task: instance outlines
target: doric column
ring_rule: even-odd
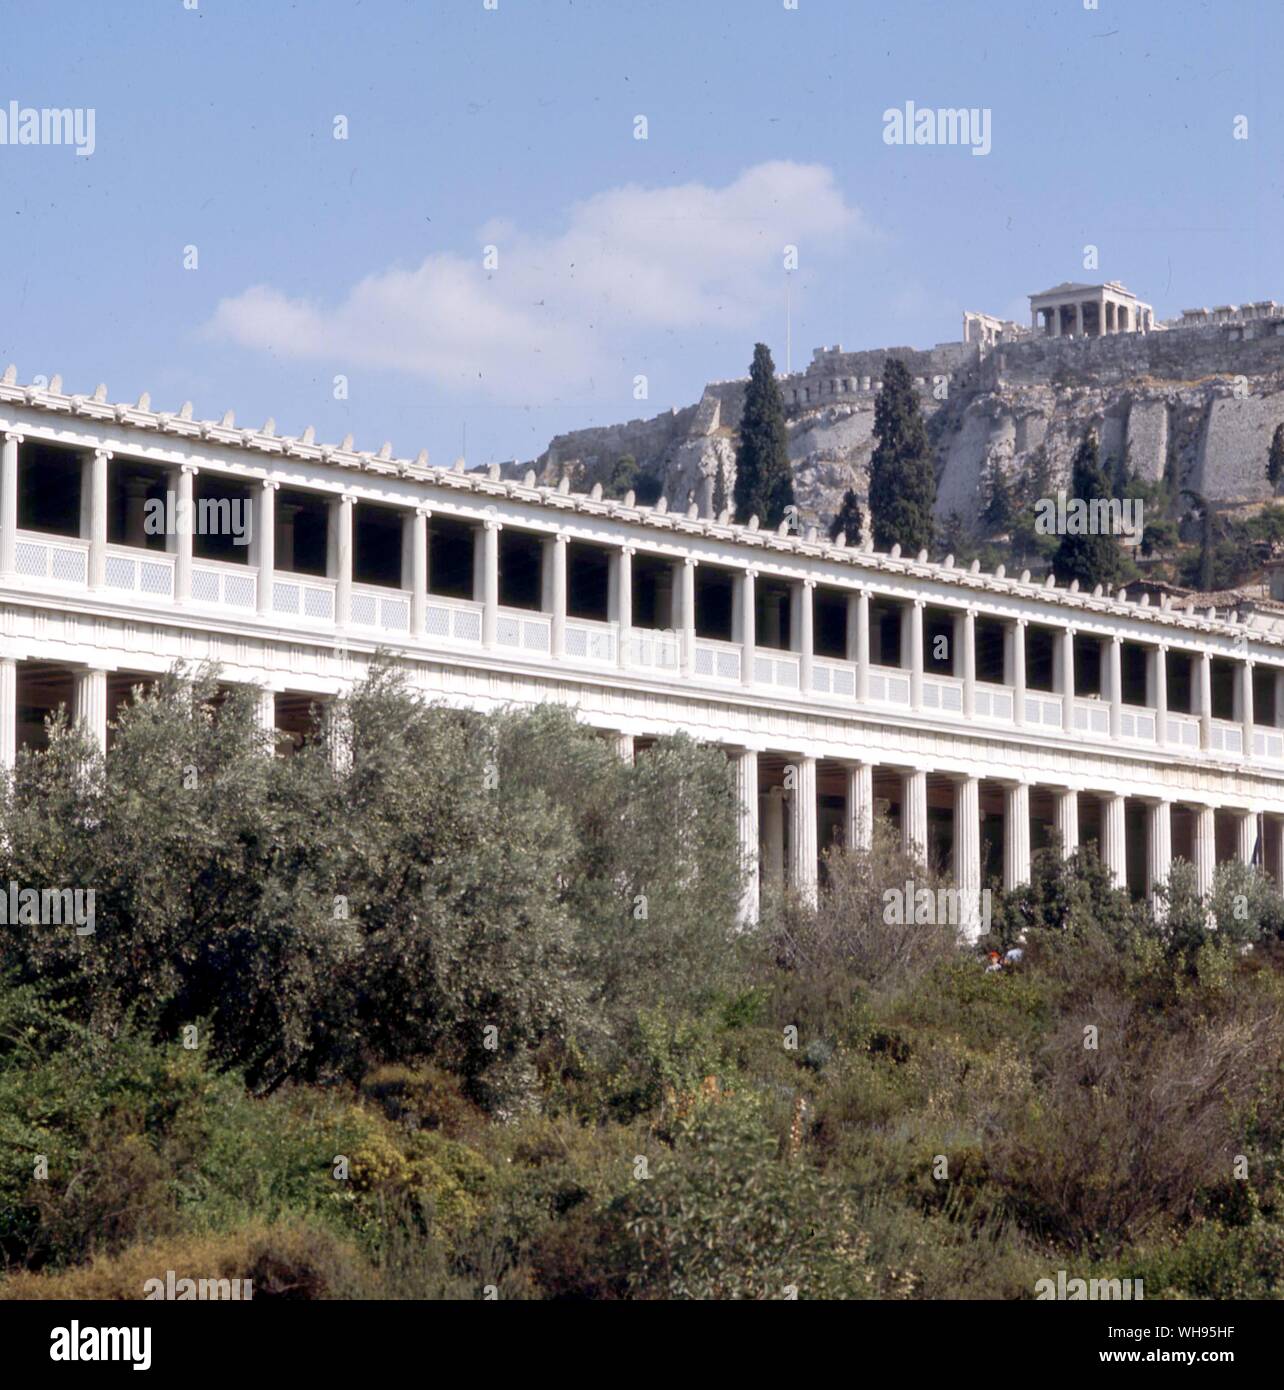
[[[1082,337],[1084,332],[1084,327],[1083,304],[1077,301],[1074,306],[1075,310],[1075,337]]]
[[[813,691],[814,623],[814,596],[815,580],[805,579],[799,583],[799,634],[798,643],[800,663],[800,690],[805,696]]]
[[[0,655],[0,773],[13,767],[16,759],[17,739],[17,663],[15,658]]]
[[[18,450],[23,437],[19,432],[6,431],[0,446],[0,574],[9,575],[15,571],[16,549],[18,481]]]
[[[1059,632],[1061,691],[1063,706],[1063,732],[1070,735],[1074,730],[1075,668],[1075,629],[1068,625]]]
[[[1253,680],[1254,664],[1251,660],[1244,660],[1237,666],[1237,677],[1240,687],[1240,709],[1242,724],[1243,756],[1246,761],[1254,756],[1254,732],[1255,720]]]
[[[902,774],[902,839],[904,852],[917,863],[926,864],[928,849],[927,832],[928,828],[926,772],[920,769],[909,769]]]
[[[1019,782],[1005,786],[1004,851],[1004,888],[1009,891],[1029,881],[1031,869],[1030,858],[1030,824],[1029,783]]]
[[[483,605],[482,624],[482,641],[485,648],[493,648],[496,642],[499,599],[499,539],[501,524],[496,518],[486,518],[482,524],[482,553],[481,600]]]
[[[784,813],[785,805],[782,788],[774,785],[760,797],[760,815],[763,820],[763,862],[762,869],[766,881],[778,887],[784,882]]]
[[[858,703],[867,703],[869,696],[870,637],[870,599],[868,590],[862,588],[855,597],[855,647],[848,655],[856,664],[856,698]],[[848,621],[849,645],[851,641],[852,623],[851,603],[849,599]]]
[[[411,534],[410,555],[411,625],[412,635],[417,638],[424,636],[426,625],[427,595],[429,580],[429,543],[428,522],[432,512],[427,507],[417,506],[409,519]]]
[[[1211,653],[1206,649],[1197,653],[1197,669],[1199,700],[1198,706],[1199,710],[1201,735],[1201,748],[1205,750],[1211,749],[1212,710]]]
[[[954,878],[960,897],[961,917],[970,940],[979,936],[981,876],[979,784],[977,777],[963,776],[954,782],[954,817],[953,832]]]
[[[333,503],[335,528],[333,569],[336,582],[336,624],[342,629],[351,623],[351,606],[354,560],[354,509],[357,501],[354,496],[343,494]]]
[[[255,693],[255,709],[256,721],[260,729],[270,735],[275,733],[276,727],[276,696],[273,690],[265,688],[258,688]]]
[[[279,485],[273,481],[264,479],[261,483],[256,500],[254,520],[255,533],[253,539],[258,565],[258,598],[257,607],[260,615],[270,615],[274,609],[275,545],[275,497]]]
[[[1243,865],[1251,865],[1257,845],[1257,826],[1258,818],[1255,812],[1238,810],[1235,814],[1236,834],[1236,857]]]
[[[846,768],[846,826],[845,843],[849,849],[868,850],[872,844],[873,798],[872,765],[865,763],[855,763]]]
[[[1060,853],[1063,858],[1068,858],[1078,850],[1080,841],[1078,793],[1075,789],[1064,788],[1054,791],[1054,829],[1060,845]]]
[[[1213,806],[1201,805],[1194,808],[1193,849],[1197,891],[1203,897],[1208,897],[1212,892],[1216,863],[1215,812]]]
[[[88,465],[89,495],[89,539],[88,584],[91,589],[102,589],[106,582],[106,551],[108,532],[108,471],[112,452],[104,449],[96,449]]]
[[[963,714],[965,719],[971,720],[975,714],[976,677],[975,658],[975,642],[976,610],[970,605],[962,616],[961,625],[956,621],[956,644],[961,640],[962,650],[961,672],[963,683]],[[961,634],[957,631],[961,627]]]
[[[101,752],[105,754],[107,745],[108,699],[107,671],[95,669],[77,670],[75,677],[75,717],[77,725],[83,728]]]
[[[1147,888],[1153,908],[1158,911],[1161,907],[1159,891],[1168,882],[1172,859],[1171,836],[1171,802],[1160,800],[1148,804],[1148,827]]]
[[[682,647],[682,669],[685,676],[690,677],[694,675],[696,629],[695,596],[696,559],[688,557],[682,561],[679,573],[679,606]]]
[[[177,603],[187,603],[191,599],[194,523],[194,479],[198,471],[196,465],[182,464],[178,470],[177,479],[178,489],[175,513],[175,599]]]
[[[564,657],[567,610],[567,580],[568,536],[560,533],[552,537],[545,550],[546,560],[551,563],[550,595],[551,599],[551,653],[554,658]]]
[[[635,739],[633,734],[629,733],[616,731],[610,735],[613,749],[617,757],[627,765],[633,765],[635,761]]]
[[[1110,735],[1113,741],[1121,737],[1122,723],[1122,638],[1116,634],[1110,641],[1108,652],[1108,670],[1107,685],[1110,704]]]
[[[914,712],[919,712],[922,708],[924,657],[924,601],[915,599],[909,607],[910,625],[909,643],[911,700],[911,707]]]
[[[818,866],[816,760],[812,757],[801,756],[795,760],[795,781],[789,804],[791,815],[790,862],[790,885],[806,904],[814,906],[817,899]]]
[[[744,749],[733,754],[738,804],[738,832],[739,850],[745,882],[739,917],[742,927],[757,923],[759,910],[759,816],[758,757],[756,750]]]
[[[613,615],[617,625],[618,662],[622,669],[629,666],[632,638],[633,592],[632,577],[632,561],[635,551],[634,547],[625,545],[615,552],[616,576],[616,609]]]
[[[752,567],[747,567],[739,576],[737,586],[739,609],[739,624],[741,643],[741,683],[747,686],[754,684],[754,666],[756,645],[756,570]]]
[[[1126,829],[1126,799],[1123,795],[1109,794],[1103,798],[1103,860],[1114,885],[1119,888],[1127,888]]]

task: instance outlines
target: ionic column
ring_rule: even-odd
[[[1153,910],[1162,911],[1162,901],[1159,890],[1168,882],[1172,863],[1171,830],[1171,802],[1160,800],[1148,804],[1147,877],[1147,887]]]
[[[1108,693],[1110,704],[1110,735],[1113,741],[1120,738],[1122,725],[1122,637],[1116,635],[1110,641],[1108,657]]]
[[[75,675],[75,721],[89,736],[100,751],[105,754],[107,745],[108,701],[107,671],[95,669],[78,670]]]
[[[761,796],[760,803],[760,814],[764,820],[763,837],[763,871],[768,882],[778,887],[782,884],[784,875],[784,800],[781,786],[774,786]]]
[[[902,775],[902,839],[904,852],[917,863],[926,865],[928,848],[928,824],[926,771],[919,769],[910,769]]]
[[[430,509],[419,505],[409,519],[411,534],[410,555],[411,621],[412,636],[420,638],[425,634],[428,586],[429,582],[429,544],[428,521],[431,515]]]
[[[816,758],[803,756],[797,759],[795,765],[795,783],[790,801],[791,827],[789,876],[791,886],[806,905],[814,906],[817,898],[818,864]]]
[[[613,553],[612,560],[615,570],[615,588],[616,604],[612,614],[617,626],[617,659],[621,670],[629,666],[632,637],[633,592],[632,581],[632,559],[635,552],[634,547],[625,545]]]
[[[961,671],[963,683],[963,714],[965,719],[972,719],[975,713],[976,678],[975,659],[975,641],[976,611],[974,607],[970,606],[963,612],[961,625],[956,617],[955,628],[955,637],[956,645],[961,641],[962,655]]]
[[[1263,823],[1265,836],[1274,841],[1273,868],[1273,880],[1277,892],[1284,895],[1284,818],[1278,817],[1265,817]]]
[[[846,822],[845,841],[847,848],[855,850],[868,850],[872,845],[873,798],[872,765],[864,763],[848,765],[846,772]]]
[[[345,494],[332,503],[334,524],[333,577],[336,581],[336,624],[342,629],[351,623],[351,607],[353,576],[355,497]]]
[[[800,693],[808,695],[813,689],[814,628],[814,607],[813,603],[815,580],[805,579],[799,584],[799,637],[798,642],[800,661]]]
[[[16,760],[17,742],[17,661],[10,657],[0,657],[0,773],[12,768]]]
[[[1274,727],[1284,730],[1284,668],[1276,667],[1274,671],[1273,684]]]
[[[1127,888],[1126,829],[1126,798],[1121,795],[1108,795],[1103,798],[1103,860],[1115,887]]]
[[[1204,751],[1211,749],[1212,737],[1212,705],[1211,654],[1207,649],[1197,653],[1200,728],[1201,732],[1201,747]]]
[[[954,878],[961,900],[961,916],[969,939],[975,939],[980,929],[980,903],[981,879],[979,781],[976,777],[964,776],[954,782],[954,819],[953,830]]]
[[[1257,815],[1250,811],[1236,812],[1236,859],[1244,865],[1252,865],[1257,842]]]
[[[924,601],[915,599],[910,606],[910,667],[911,709],[915,712],[921,711],[922,705],[924,658],[923,644],[924,640]]]
[[[565,644],[567,609],[567,577],[568,537],[564,534],[556,534],[545,550],[545,556],[551,563],[551,655],[555,658],[563,657],[565,653]]]
[[[1212,806],[1200,805],[1195,808],[1193,835],[1193,850],[1197,889],[1201,897],[1208,897],[1212,893],[1216,863],[1215,811]]]
[[[275,495],[279,484],[270,480],[263,480],[257,495],[254,518],[255,534],[253,538],[258,568],[257,593],[257,608],[260,615],[270,615],[274,609],[275,541]]]
[[[1161,643],[1158,647],[1151,650],[1148,668],[1152,687],[1151,694],[1153,707],[1155,711],[1157,744],[1161,749],[1167,745],[1168,694],[1167,669],[1167,646]]]
[[[499,538],[501,523],[495,518],[486,518],[482,524],[482,551],[481,600],[483,605],[482,622],[482,641],[485,648],[493,648],[496,642],[499,599]]]
[[[855,596],[855,646],[851,649],[852,635],[852,601],[849,597],[848,618],[849,659],[856,663],[855,683],[857,703],[868,703],[869,693],[870,639],[870,601],[868,589],[861,589]]]
[[[746,749],[733,754],[738,805],[738,832],[739,850],[745,881],[738,920],[743,927],[757,923],[759,911],[759,820],[758,757],[756,750]]]
[[[1060,689],[1063,703],[1063,732],[1070,735],[1074,730],[1075,670],[1075,631],[1073,627],[1067,626],[1060,630],[1059,639],[1061,683]]]
[[[194,478],[198,471],[196,465],[182,464],[179,468],[177,478],[178,489],[174,521],[175,529],[175,601],[180,604],[190,602],[192,587],[193,540],[194,532]]]
[[[16,562],[16,551],[18,480],[18,449],[23,437],[19,432],[6,431],[0,446],[0,574],[9,575],[14,573]]]
[[[1004,628],[1005,656],[1005,666],[1012,676],[1014,722],[1018,728],[1025,725],[1026,686],[1026,663],[1025,638],[1026,620],[1022,618],[1009,621]]]
[[[108,472],[112,451],[96,448],[88,465],[89,485],[89,529],[88,585],[92,589],[102,589],[106,582],[106,551],[108,532]]]
[[[679,600],[680,626],[682,637],[682,673],[689,678],[694,675],[696,628],[695,601],[695,581],[696,559],[688,557],[682,561],[679,573]]]
[[[1253,681],[1254,663],[1250,660],[1244,660],[1238,667],[1237,677],[1240,688],[1240,710],[1242,722],[1243,756],[1245,760],[1252,759],[1254,752],[1254,734],[1255,718]]]
[[[756,644],[756,570],[748,566],[738,577],[739,621],[741,644],[741,683],[750,687],[754,682],[754,668]]]
[[[1054,793],[1054,827],[1060,846],[1061,858],[1068,858],[1078,850],[1080,841],[1078,793],[1075,789],[1057,789]]]
[[[1019,782],[1005,786],[1004,851],[1004,889],[1010,891],[1029,881],[1031,872],[1030,853],[1030,826],[1029,783]]]

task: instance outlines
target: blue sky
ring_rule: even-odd
[[[466,445],[469,464],[536,456],[556,431],[648,415],[695,400],[705,380],[742,375],[758,338],[785,364],[785,244],[798,246],[798,269],[790,278],[795,368],[823,343],[856,348],[956,340],[965,307],[1028,318],[1024,295],[1066,279],[1120,279],[1165,316],[1186,307],[1284,296],[1279,229],[1284,216],[1284,84],[1278,80],[1284,4],[1243,0],[973,0],[796,0],[507,0],[488,10],[482,0],[197,0],[6,4],[0,58],[0,105],[93,108],[96,150],[84,159],[66,147],[0,146],[0,362],[16,362],[20,380],[61,372],[66,389],[133,399],[144,389],[162,410],[192,399],[198,417],[235,409],[239,423],[343,437],[448,464]],[[992,151],[885,144],[883,111],[915,105],[990,109]],[[1099,247],[1100,272],[1083,270],[1085,245]],[[198,269],[183,269],[184,247],[197,247]],[[332,138],[337,115],[348,118],[348,139]]]

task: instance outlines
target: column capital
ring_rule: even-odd
[[[20,444],[25,442],[25,436],[22,432],[15,430],[5,430],[3,433],[3,438],[6,443],[12,442]]]
[[[96,446],[92,452],[96,458],[101,457],[109,461],[114,457],[114,451],[108,448]]]
[[[259,479],[261,488],[265,491],[278,491],[280,488],[280,482],[269,478]]]
[[[423,504],[416,504],[414,511],[415,516],[426,519],[431,519],[433,512],[432,508]]]
[[[818,582],[812,577],[806,575],[801,582],[803,587],[810,590],[816,588]]]
[[[566,546],[569,542],[569,536],[565,531],[559,530],[552,533],[551,537],[556,545]]]
[[[179,474],[194,477],[200,474],[200,466],[194,463],[184,462],[179,465]]]
[[[636,544],[626,543],[620,546],[620,553],[625,556],[631,559],[637,554],[638,548]]]
[[[482,526],[485,531],[499,533],[503,528],[503,524],[498,518],[492,517],[487,517],[482,519]]]
[[[693,556],[683,556],[682,561],[684,568],[694,569],[699,565],[699,560]]]
[[[343,492],[338,495],[337,500],[342,504],[351,506],[355,506],[357,499],[355,494],[348,492]]]

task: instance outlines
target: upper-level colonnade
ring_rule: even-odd
[[[856,547],[704,517],[549,487],[417,462],[317,444],[309,431],[297,438],[177,414],[20,386],[0,385],[0,590],[7,600],[147,617],[151,621],[451,656],[485,655],[530,668],[609,672],[615,684],[679,685],[688,699],[727,693],[769,706],[788,701],[926,726],[966,725],[1031,740],[1090,744],[1093,750],[1284,770],[1284,639],[1211,613],[1044,583]],[[14,755],[13,713],[0,710],[0,757]]]

